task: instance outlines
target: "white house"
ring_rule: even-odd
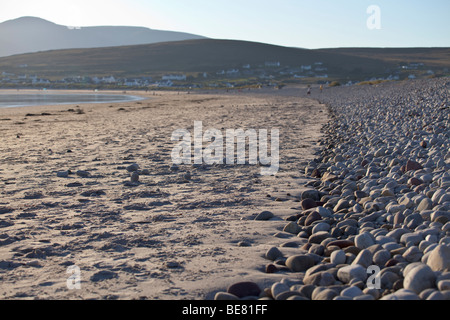
[[[110,76],[108,77],[103,77],[101,81],[101,82],[106,83],[107,83],[111,84],[116,83],[116,78],[115,80],[114,76]]]
[[[186,81],[186,75],[178,74],[180,75],[164,75],[162,76],[162,80],[166,81],[170,80],[171,81]]]
[[[280,62],[268,61],[269,62],[265,62],[265,66],[268,67],[279,67],[281,66]]]

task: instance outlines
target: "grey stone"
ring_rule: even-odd
[[[358,287],[354,286],[350,286],[352,287],[347,288],[342,291],[340,295],[342,296],[346,296],[352,298],[354,298],[358,296],[363,295],[363,291]]]
[[[310,243],[314,243],[319,244],[324,240],[331,237],[331,235],[326,231],[320,231],[310,236],[308,240]]]
[[[266,221],[274,217],[274,214],[272,212],[268,211],[262,211],[262,212],[258,214],[255,218],[255,220],[260,221]]]
[[[344,283],[348,283],[354,279],[356,279],[364,282],[367,278],[366,268],[365,268],[358,264],[354,265],[351,265],[339,268],[338,273],[337,272],[338,279]]]
[[[374,255],[373,258],[373,260],[374,264],[380,266],[384,266],[389,259],[391,259],[391,255],[389,251],[385,249],[377,251]]]
[[[276,247],[271,247],[266,253],[265,255],[267,259],[274,261],[278,258],[283,256],[282,252]]]
[[[401,289],[391,294],[389,294],[381,298],[380,300],[420,300],[419,296],[414,292],[410,290],[405,289]]]
[[[330,262],[337,265],[342,264],[344,264],[346,260],[346,256],[344,251],[342,250],[336,250],[332,252],[330,256]]]
[[[301,227],[295,222],[291,221],[284,227],[283,231],[286,232],[297,235],[300,231],[302,231]]]
[[[406,261],[411,263],[420,261],[423,255],[423,254],[419,249],[419,248],[415,246],[411,246],[404,252],[402,256],[404,257]]]
[[[326,271],[320,271],[322,272],[317,272],[310,275],[305,276],[303,280],[304,284],[306,285],[325,286],[329,286],[334,284],[336,280],[332,274]]]
[[[66,178],[69,176],[69,171],[59,171],[61,172],[57,172],[57,177]]]
[[[284,292],[290,291],[289,287],[283,283],[277,282],[272,285],[271,290],[272,297],[276,298],[278,295]]]
[[[130,181],[133,183],[138,183],[139,181],[140,176],[139,176],[138,172],[133,172],[131,176]]]
[[[408,272],[404,280],[404,288],[412,291],[419,295],[423,290],[434,287],[436,279],[436,275],[431,269],[431,268],[424,264],[420,264]]]
[[[355,246],[360,249],[365,249],[375,244],[375,242],[371,234],[367,232],[363,232],[365,233],[360,234],[355,237]]]
[[[217,292],[214,298],[214,300],[238,300],[240,299],[236,296],[232,294],[225,292]]]
[[[252,282],[239,282],[232,285],[228,288],[227,293],[233,294],[239,298],[243,298],[249,296],[259,296],[261,292],[260,288],[256,283]]]
[[[297,255],[289,257],[286,261],[286,265],[291,271],[296,272],[302,272],[307,270],[313,266],[315,265],[314,259],[311,256],[307,255]]]
[[[358,254],[355,259],[352,263],[352,265],[360,265],[365,268],[368,268],[372,263],[373,256],[372,254],[369,250],[365,249],[361,251]]]
[[[450,271],[450,247],[446,245],[439,245],[433,250],[432,250],[427,260],[427,265],[430,266],[433,271],[443,271],[445,272]]]
[[[331,300],[335,297],[338,296],[338,292],[334,291],[336,290],[325,288],[327,287],[318,287],[313,291],[312,296],[312,300]]]

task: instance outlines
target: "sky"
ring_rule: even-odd
[[[76,27],[91,26],[140,26],[155,29],[188,32],[212,38],[242,40],[260,42],[291,47],[299,47],[312,49],[338,47],[450,47],[450,0],[271,0],[102,0],[0,0],[0,22],[24,16],[36,16],[63,25]]]

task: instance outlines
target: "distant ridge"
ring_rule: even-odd
[[[201,39],[206,38],[201,36],[187,33],[157,30],[141,27],[104,26],[94,27],[70,28],[36,17],[23,17],[6,21],[0,24],[0,57],[8,56],[18,54],[61,49],[92,48],[156,43],[160,42],[177,41],[192,39]]]
[[[17,74],[35,74],[41,77],[59,77],[75,75],[86,76],[112,75],[122,77],[149,76],[169,72],[195,73],[200,72],[215,73],[221,70],[242,69],[244,65],[249,65],[253,69],[268,62],[279,62],[281,68],[306,66],[321,63],[327,67],[327,72],[330,78],[349,79],[362,79],[393,72],[403,63],[424,63],[425,67],[442,68],[450,68],[450,48],[420,48],[388,49],[368,48],[328,49],[315,50],[291,48],[254,42],[231,40],[200,39],[140,45],[100,48],[55,50],[0,58],[0,70]]]

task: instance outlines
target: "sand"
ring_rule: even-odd
[[[311,99],[300,97],[304,91],[289,88],[281,90],[267,90],[244,92],[189,94],[185,92],[135,94],[145,95],[149,100],[125,103],[72,105],[0,109],[0,299],[212,299],[215,293],[238,281],[254,281],[264,287],[282,279],[282,274],[264,274],[264,267],[268,261],[263,257],[268,248],[279,245],[286,240],[273,235],[286,225],[284,218],[298,212],[299,198],[306,180],[301,169],[319,149],[320,129],[328,120],[326,107]],[[180,165],[177,171],[171,171],[172,132],[177,129],[193,130],[194,121],[202,121],[204,128],[229,129],[280,129],[280,171],[274,176],[261,176],[259,165],[218,165],[206,166]],[[139,185],[130,184],[130,173],[125,168],[135,163],[140,167]],[[67,284],[74,265],[79,269],[79,289]],[[254,221],[255,216],[265,210],[271,210],[276,217],[268,221]],[[70,171],[68,177],[59,177],[58,172]],[[183,177],[188,170],[192,176],[188,181]]]

